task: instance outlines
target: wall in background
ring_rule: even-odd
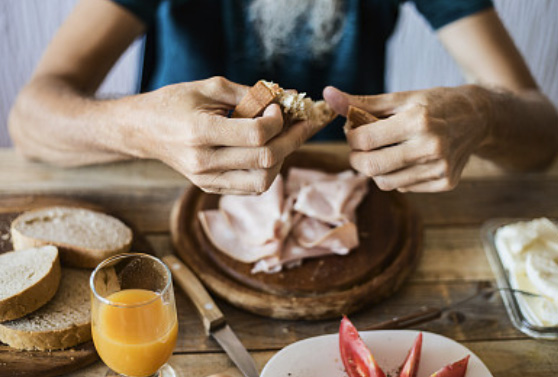
[[[1,0],[0,5],[0,147],[10,145],[7,129],[7,116],[17,93],[29,78],[44,49],[60,24],[71,10],[77,0]],[[440,44],[426,23],[410,4],[405,4],[403,8],[398,28],[389,45],[387,78],[388,90],[394,91],[427,88],[434,86],[461,85],[464,81],[456,65]],[[495,0],[496,8],[526,60],[541,88],[558,108],[558,1],[552,0]],[[123,95],[135,91],[140,46],[136,42],[123,56],[111,72],[100,90],[101,95]]]
[[[0,0],[0,148],[11,145],[7,128],[7,120],[10,109],[20,89],[29,79],[44,50],[60,25],[71,11],[77,0]],[[136,79],[138,74],[139,46],[138,41],[126,51],[112,70],[98,92],[103,95],[115,96],[133,93],[136,87]]]
[[[387,85],[390,91],[420,89],[436,86],[449,86],[463,84],[464,80],[456,64],[437,39],[425,21],[410,4],[404,4],[397,29],[389,44],[388,57]],[[558,107],[558,0],[493,0],[497,11],[525,59],[543,92],[549,96],[554,104]]]

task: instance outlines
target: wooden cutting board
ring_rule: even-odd
[[[49,351],[22,351],[14,349],[0,343],[0,377],[50,377],[72,372],[99,360],[92,341],[90,341],[65,350]],[[68,198],[40,196],[10,196],[0,198],[0,254],[9,251],[13,250],[10,235],[10,226],[13,219],[23,212],[31,209],[54,205],[63,205],[83,207],[108,213],[104,209],[97,206]],[[140,236],[138,232],[134,232],[134,242],[131,250],[151,253],[152,249],[148,241]]]
[[[206,237],[197,217],[198,211],[217,208],[219,196],[204,193],[195,187],[188,188],[175,205],[171,217],[171,232],[176,253],[191,267],[210,290],[232,304],[257,314],[284,319],[318,319],[336,317],[342,314],[347,314],[388,297],[399,288],[418,262],[422,243],[422,224],[401,193],[380,191],[371,181],[370,191],[357,210],[360,245],[347,256],[330,256],[306,260],[300,267],[284,270],[276,274],[251,274],[252,265],[235,261],[216,249]],[[346,162],[324,152],[296,152],[284,163],[283,174],[292,166],[317,169],[329,172],[338,172],[349,168]]]

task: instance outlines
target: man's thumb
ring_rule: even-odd
[[[366,111],[378,117],[384,117],[394,114],[398,108],[408,102],[412,97],[415,92],[401,92],[373,95],[351,95],[331,86],[327,86],[323,92],[323,96],[327,103],[338,113],[346,117],[350,105]]]
[[[326,102],[330,105],[335,112],[343,116],[347,117],[348,108],[350,104],[350,95],[332,86],[327,86],[323,91],[323,97]]]

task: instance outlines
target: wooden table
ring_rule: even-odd
[[[351,316],[357,328],[410,312],[424,305],[440,306],[456,302],[475,292],[479,286],[494,285],[494,278],[481,244],[480,227],[485,220],[496,217],[528,217],[545,216],[558,218],[558,163],[547,173],[516,176],[505,175],[488,163],[473,158],[467,167],[461,184],[452,192],[432,194],[406,194],[409,200],[420,213],[425,225],[424,254],[417,270],[399,292],[387,301]],[[38,163],[27,162],[10,149],[0,150],[0,199],[17,194],[61,195],[100,204],[125,220],[130,222],[150,240],[159,254],[171,249],[169,233],[169,212],[173,203],[189,184],[187,180],[161,163],[150,161],[138,161],[75,169],[61,169]],[[468,347],[482,359],[496,377],[558,376],[558,341],[542,341],[529,338],[512,326],[499,295],[495,294],[488,298],[478,298],[446,314],[440,319],[415,327],[420,330],[431,331],[454,339]],[[338,321],[280,321],[255,316],[218,301],[231,326],[254,357],[260,369],[281,348],[293,342],[309,337],[337,331]],[[192,305],[184,294],[178,290],[176,296],[179,318],[179,338],[171,363],[181,376],[200,377],[227,370],[232,364],[216,343],[206,337]],[[70,376],[104,376],[106,368],[101,361]],[[305,147],[329,150],[346,159],[347,148],[339,144],[322,144]]]

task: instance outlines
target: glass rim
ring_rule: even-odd
[[[91,274],[89,281],[90,288],[93,293],[94,297],[103,303],[114,307],[125,308],[135,308],[144,306],[152,303],[159,299],[169,290],[172,285],[172,275],[170,270],[164,262],[158,258],[152,255],[144,253],[121,253],[107,258],[98,264]],[[94,278],[99,271],[111,262],[120,259],[129,258],[132,257],[138,257],[142,258],[147,257],[162,265],[168,276],[168,280],[161,292],[152,291],[157,295],[154,298],[140,303],[132,304],[121,304],[113,302],[102,296],[98,293],[94,286]]]

